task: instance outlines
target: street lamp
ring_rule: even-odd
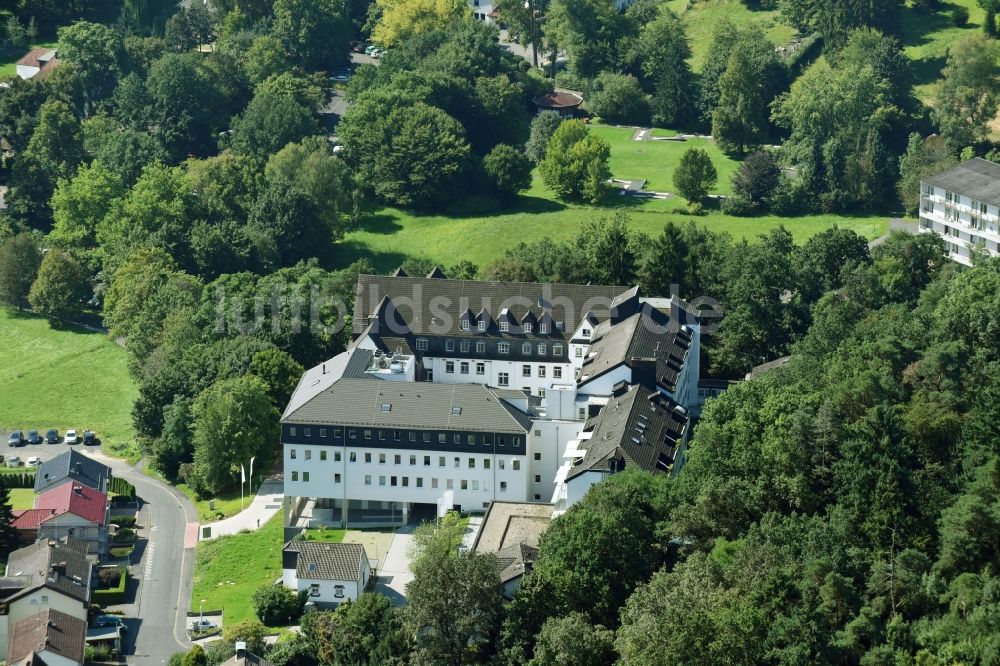
[[[206,600],[201,598],[200,603],[200,611],[199,629],[200,631],[204,624],[203,615],[203,605]]]

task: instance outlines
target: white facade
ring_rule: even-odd
[[[991,257],[1000,255],[1000,211],[997,206],[973,199],[958,192],[952,192],[928,183],[921,183],[919,226],[922,233],[935,233],[944,239],[949,258],[964,265],[972,266],[973,247],[979,247],[987,251]]]
[[[283,569],[282,584],[287,588],[300,592],[308,592],[307,600],[325,606],[337,605],[348,600],[355,601],[365,589],[371,577],[371,567],[366,554],[362,551],[361,564],[357,578],[353,580],[334,580],[315,578],[297,577],[295,568]]]
[[[575,366],[570,363],[561,363],[484,359],[425,357],[423,361],[425,370],[431,373],[432,380],[436,383],[479,383],[494,387],[528,391],[532,395],[545,398],[547,392],[555,386],[574,386]]]
[[[491,15],[496,8],[491,0],[469,0],[469,6],[471,7],[472,15],[474,19],[483,21],[491,24],[495,22],[493,17]]]

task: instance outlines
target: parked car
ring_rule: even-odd
[[[58,444],[60,440],[58,432],[56,429],[49,429],[46,434],[45,437],[46,442],[50,444]]]
[[[83,435],[82,441],[84,445],[93,445],[97,443],[97,439],[95,433],[89,430],[86,430]]]
[[[7,459],[6,463],[8,467],[19,467],[21,464],[21,459],[17,456],[12,456]]]
[[[43,439],[37,430],[28,430],[27,440],[28,444],[34,445],[42,443]]]
[[[353,72],[348,68],[343,68],[336,71],[330,79],[336,82],[349,82]]]
[[[42,461],[40,457],[36,456],[30,456],[26,462],[28,466],[39,466]]]
[[[357,53],[363,53],[365,49],[366,45],[362,42],[354,41],[351,45],[352,52]]]
[[[216,625],[211,621],[207,619],[202,618],[196,619],[191,623],[191,631],[205,631],[214,628]]]
[[[74,445],[78,443],[77,433],[75,429],[71,429],[66,431],[65,435],[64,440],[67,445]]]
[[[369,44],[366,48],[365,46],[364,53],[367,55],[371,55],[373,51],[377,50],[377,46],[373,44]]]
[[[8,445],[11,447],[18,447],[24,445],[24,439],[22,431],[16,430],[11,432],[8,440]]]
[[[384,54],[384,50],[379,48],[378,48],[371,50],[373,51],[369,54],[372,58],[379,59]]]
[[[121,617],[112,615],[99,615],[94,621],[93,626],[97,628],[119,627],[122,631],[127,631],[127,627]]]

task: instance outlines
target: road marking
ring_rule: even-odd
[[[194,548],[198,541],[198,533],[199,523],[195,522],[186,523],[185,532],[185,538],[184,547],[185,549]]]
[[[156,545],[155,543],[150,543],[147,548],[144,570],[144,580],[150,580],[153,578],[153,567]]]

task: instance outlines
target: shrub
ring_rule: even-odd
[[[117,572],[119,579],[116,586],[108,589],[98,589],[92,591],[92,599],[93,603],[104,606],[121,603],[123,599],[128,577],[126,567],[116,567],[113,571]]]
[[[814,198],[799,181],[786,177],[782,177],[777,188],[773,192],[768,201],[771,212],[776,215],[783,216],[794,216],[809,213],[814,209]]]
[[[723,199],[721,203],[721,210],[724,214],[743,217],[753,215],[758,209],[756,204],[744,196],[737,195]]]
[[[608,72],[603,72],[594,80],[587,101],[587,108],[607,122],[638,125],[649,123],[649,106],[648,101],[637,79],[633,76]]]
[[[121,528],[113,537],[113,542],[118,543],[132,543],[136,538],[136,533],[133,529],[125,528]]]
[[[226,645],[227,651],[231,651],[233,644],[238,641],[245,641],[247,644],[247,650],[251,653],[259,655],[263,653],[266,647],[265,643],[266,629],[261,623],[255,620],[245,620],[238,623],[225,627],[223,631],[223,641]]]
[[[256,615],[263,624],[270,626],[284,626],[294,624],[302,614],[307,592],[296,593],[282,585],[266,584],[258,588],[253,594],[253,604]]]
[[[497,144],[483,159],[483,167],[492,187],[499,196],[510,199],[514,198],[520,192],[527,189],[531,183],[531,163],[525,155],[511,146],[504,144]]]
[[[98,573],[98,579],[105,587],[110,588],[116,587],[122,575],[122,571],[117,567],[107,567],[99,570]]]
[[[124,528],[134,528],[136,524],[137,520],[135,516],[128,516],[123,515],[119,516],[114,516],[110,518],[110,522]]]
[[[951,16],[954,26],[963,27],[967,24],[969,17],[969,12],[967,8],[956,4],[952,9]]]
[[[759,206],[770,197],[781,181],[781,172],[777,157],[774,153],[766,151],[757,151],[748,155],[734,174],[732,178],[732,184],[735,193],[750,202],[755,206]]]

